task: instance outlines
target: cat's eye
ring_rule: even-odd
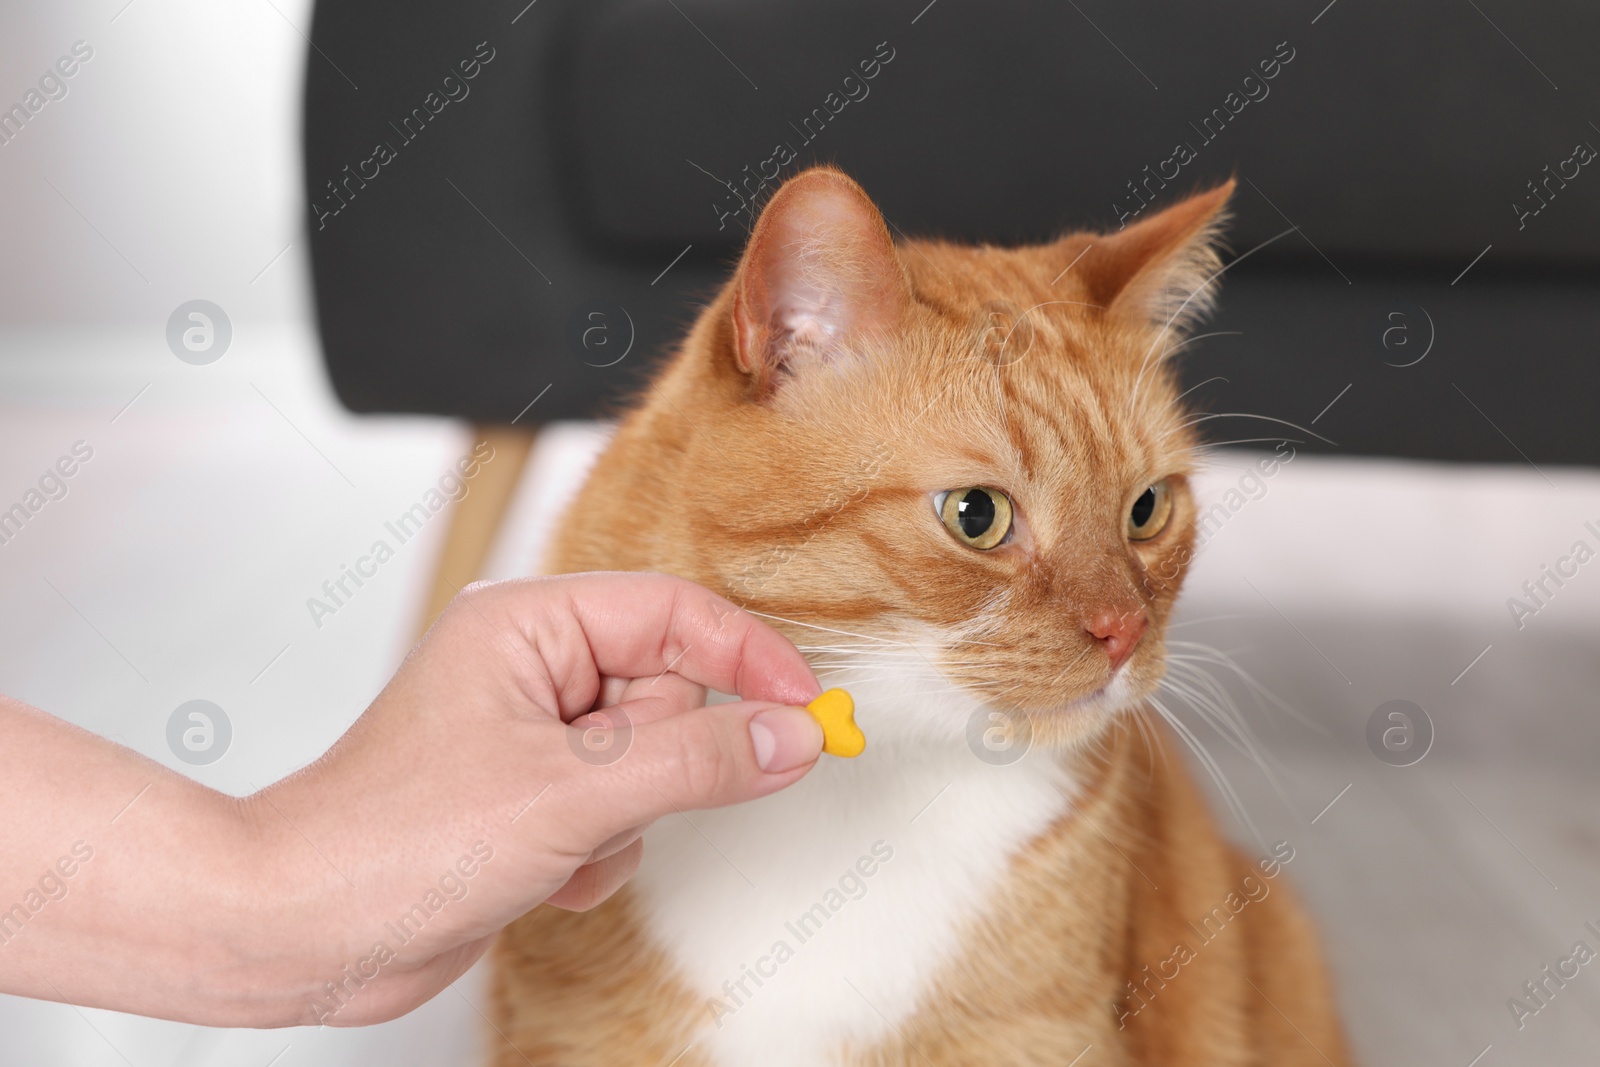
[[[1172,496],[1169,484],[1165,479],[1147,487],[1135,500],[1129,510],[1127,518],[1127,535],[1130,540],[1143,541],[1156,537],[1165,527],[1170,519],[1172,508]]]
[[[939,494],[935,499],[935,505],[946,528],[962,543],[979,550],[993,549],[1006,541],[1012,530],[1013,510],[1009,497],[1000,490],[982,487],[968,487]]]

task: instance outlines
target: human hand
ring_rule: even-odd
[[[252,800],[253,815],[292,873],[282,891],[296,895],[326,952],[318,952],[297,1021],[351,1026],[400,1015],[433,996],[478,958],[501,927],[541,902],[582,911],[610,896],[639,866],[644,828],[661,816],[755,799],[793,783],[816,763],[823,735],[801,706],[820,691],[808,664],[787,640],[729,602],[689,583],[659,575],[595,574],[471,587],[458,596],[367,712],[322,760]],[[744,701],[705,708],[707,686],[744,697]]]
[[[0,860],[19,871],[46,871],[10,912],[0,913],[0,991],[216,1026],[356,1025],[394,1018],[425,1002],[470,967],[502,927],[542,902],[581,910],[604,900],[638,867],[643,829],[662,815],[756,799],[797,781],[820,755],[822,731],[803,709],[820,687],[795,647],[730,602],[690,583],[659,575],[594,574],[472,586],[456,598],[370,707],[323,758],[246,799],[231,798],[19,702],[0,696]],[[707,686],[745,699],[704,708]]]

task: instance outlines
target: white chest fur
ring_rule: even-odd
[[[964,922],[984,909],[1012,856],[1066,810],[1074,788],[1069,776],[1048,753],[1036,750],[1014,765],[994,767],[976,758],[960,738],[945,744],[897,738],[852,761],[828,757],[796,787],[753,804],[663,820],[647,834],[644,861],[633,883],[650,932],[708,1007],[694,1046],[721,1067],[810,1067],[837,1062],[842,1049],[862,1048],[887,1037],[912,1013],[932,976],[955,954]]]

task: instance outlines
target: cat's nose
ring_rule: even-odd
[[[1091,616],[1084,624],[1085,630],[1103,646],[1109,658],[1113,672],[1122,665],[1132,653],[1148,626],[1148,618],[1144,610],[1126,611],[1115,611],[1107,609]]]

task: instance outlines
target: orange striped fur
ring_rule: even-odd
[[[1252,863],[1222,839],[1163,728],[1140,718],[1164,671],[1163,632],[1193,551],[1195,507],[1188,486],[1196,442],[1164,354],[1206,305],[1218,260],[1212,244],[1232,183],[1181,202],[1115,234],[1072,234],[1047,245],[1007,249],[892,239],[867,195],[839,171],[819,167],[786,183],[760,217],[737,273],[618,431],[564,522],[548,570],[647,569],[683,575],[769,616],[820,663],[833,663],[826,639],[895,653],[937,689],[925,702],[891,677],[857,692],[870,747],[859,771],[891,789],[898,768],[966,749],[966,709],[999,710],[1032,732],[1032,759],[1064,774],[1059,810],[1000,857],[999,873],[938,932],[943,948],[901,1010],[842,1027],[825,1062],[870,1067],[923,1064],[1094,1065],[1303,1065],[1349,1063],[1314,933],[1279,871],[1283,855]],[[696,986],[693,947],[667,947],[658,875],[581,916],[542,906],[508,930],[495,949],[496,1066],[726,1064],[713,990]],[[933,510],[934,493],[964,486],[997,486],[1013,500],[1018,518],[1011,540],[988,552],[958,542]],[[1142,491],[1165,478],[1173,491],[1169,524],[1149,541],[1128,540],[1125,516]],[[918,889],[885,879],[865,897],[888,914],[916,914]],[[1100,627],[1133,618],[1149,621],[1120,670]],[[728,815],[759,836],[771,805]],[[827,766],[794,789],[821,788],[854,770]],[[750,1062],[792,1062],[797,1053],[777,1046]]]

